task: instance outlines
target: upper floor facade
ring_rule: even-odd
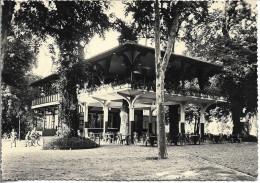
[[[74,83],[78,85],[78,98],[80,102],[86,102],[91,103],[94,105],[100,106],[95,98],[97,97],[103,100],[112,100],[116,101],[122,99],[120,94],[136,97],[138,94],[140,103],[152,105],[154,103],[155,95],[155,72],[154,49],[149,47],[133,43],[126,43],[99,54],[85,61],[92,65],[91,74],[88,80],[81,83]],[[225,101],[225,97],[220,93],[216,87],[212,87],[213,83],[210,83],[210,78],[217,74],[222,72],[222,66],[218,64],[206,62],[204,61],[180,55],[172,54],[165,74],[165,92],[166,102],[170,103],[187,102],[191,101],[200,103],[221,101]],[[53,74],[31,84],[38,88],[42,97],[35,99],[32,103],[32,108],[36,108],[59,103],[60,97],[55,85],[55,81],[59,78],[57,74]],[[162,50],[162,57],[164,53]]]

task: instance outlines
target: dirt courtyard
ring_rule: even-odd
[[[10,141],[2,140],[2,180],[128,180],[186,180],[230,180],[234,181],[239,180],[256,180],[258,173],[257,143],[245,143],[233,144],[229,143],[221,144],[212,144],[206,143],[202,145],[168,146],[167,150],[169,159],[161,160],[156,159],[158,151],[157,147],[146,147],[142,145],[138,145],[122,146],[114,144],[103,144],[100,148],[80,150],[41,150],[41,147],[24,147],[23,141],[18,142],[17,148],[10,148]]]

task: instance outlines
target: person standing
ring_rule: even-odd
[[[14,147],[16,147],[16,142],[17,134],[14,129],[12,129],[11,136],[11,149],[14,143]]]
[[[26,142],[26,147],[30,146],[30,134],[31,132],[29,130],[25,138]]]

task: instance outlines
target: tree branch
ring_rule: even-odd
[[[165,71],[168,65],[169,60],[172,52],[173,47],[175,43],[176,33],[178,22],[180,14],[181,13],[177,12],[173,20],[171,29],[170,33],[168,37],[168,42],[167,46],[162,62],[162,67],[161,65],[162,71]]]
[[[155,65],[157,74],[155,75],[159,76],[161,71],[159,70],[161,70],[160,67],[161,69],[160,62],[161,58],[160,41],[160,15],[159,6],[159,2],[160,1],[156,0],[155,5],[155,28],[154,26],[155,34]]]

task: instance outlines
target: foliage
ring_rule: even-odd
[[[6,51],[7,45],[7,37],[9,36],[11,28],[11,23],[12,17],[14,10],[16,2],[10,1],[4,1],[2,2],[1,3],[1,7],[2,9],[1,18],[2,16],[1,21],[2,25],[1,30],[1,53],[3,59]],[[2,69],[1,67],[0,71],[2,71]],[[2,66],[2,64],[0,65]]]
[[[19,26],[12,21],[11,22],[13,11],[11,7],[10,12],[9,18],[7,34],[7,38],[5,44],[5,48],[3,56],[3,70],[1,74],[2,82],[1,81],[2,97],[1,95],[2,103],[2,113],[1,117],[2,123],[2,133],[10,133],[13,127],[17,133],[19,129],[19,119],[20,117],[21,137],[22,139],[24,137],[26,132],[28,131],[33,120],[33,114],[30,110],[32,100],[37,94],[35,90],[29,86],[30,82],[31,82],[40,78],[30,74],[32,67],[36,65],[35,56],[38,50],[35,50],[35,46],[38,42],[33,38],[31,34],[26,33],[26,27],[22,26],[23,27]],[[10,5],[8,1],[3,4],[7,5],[14,6],[15,4]],[[7,13],[6,10],[4,5],[3,12]]]
[[[34,52],[32,50],[32,46],[30,41],[31,37],[17,35],[13,34],[13,35],[8,37],[7,47],[5,55],[4,60],[2,75],[2,81],[7,85],[19,88],[23,88],[23,85],[26,84],[26,74],[31,71],[32,67],[36,65],[36,61]]]
[[[247,135],[241,139],[243,140],[241,141],[246,142],[258,142],[258,138],[255,136],[251,135]]]
[[[234,124],[234,133],[241,133],[242,126],[239,120],[243,115],[243,109],[245,108],[247,112],[256,112],[257,108],[257,31],[256,14],[253,10],[252,4],[248,4],[243,1],[233,1],[227,3],[225,9],[226,13],[224,15],[223,11],[217,9],[211,12],[207,18],[207,24],[201,24],[196,26],[197,31],[200,34],[192,34],[191,30],[187,29],[185,36],[189,37],[186,41],[188,48],[187,54],[197,57],[206,59],[210,61],[215,61],[217,60],[223,63],[225,72],[218,76],[216,79],[217,86],[228,95],[229,107],[232,112],[232,116]]]
[[[155,45],[156,87],[156,107],[158,111],[157,116],[158,141],[159,157],[164,159],[166,156],[165,126],[165,115],[163,106],[164,100],[164,85],[165,73],[171,54],[174,50],[175,40],[177,39],[180,28],[183,21],[187,19],[191,15],[193,15],[193,19],[199,22],[203,20],[207,13],[207,2],[195,2],[169,1],[165,1],[161,2],[159,8],[159,2],[158,0],[154,2],[141,1],[137,1],[126,3],[128,6],[126,10],[126,13],[133,12],[133,17],[134,21],[137,25],[137,29],[145,32],[147,38],[147,33],[153,30],[154,30],[150,35],[154,36]],[[160,46],[163,42],[165,49],[165,53],[162,59],[161,54]],[[156,15],[153,17],[154,13]]]
[[[69,2],[51,1],[46,3],[42,2],[31,2],[21,2],[19,11],[16,13],[15,20],[21,24],[25,23],[30,28],[31,32],[44,40],[48,35],[54,38],[59,48],[60,52],[58,62],[57,62],[60,79],[58,83],[59,89],[61,91],[62,97],[60,115],[62,119],[68,126],[76,131],[78,127],[78,117],[77,110],[78,106],[77,93],[77,84],[79,84],[79,78],[78,71],[80,68],[73,65],[83,60],[84,56],[84,46],[89,43],[92,37],[96,34],[103,36],[104,32],[110,27],[108,17],[104,12],[108,7],[108,3],[99,1],[67,1]]]
[[[44,143],[44,145],[43,149],[46,150],[50,150],[67,149],[86,149],[98,147],[98,144],[97,144],[93,141],[87,138],[78,138],[74,137],[70,138],[66,137],[61,137],[63,138],[53,138],[51,141]]]
[[[29,85],[28,81],[27,83],[23,83],[23,89],[15,87],[2,84],[2,132],[5,133],[10,133],[13,128],[14,128],[16,132],[18,132],[19,126],[19,117],[20,115],[21,131],[21,138],[23,138],[26,134],[26,132],[30,129],[32,124],[33,124],[33,112],[34,111],[30,110],[32,99],[33,101],[34,97],[38,96],[38,94],[35,89],[29,86]],[[31,76],[29,74],[28,78],[33,76]]]
[[[178,12],[180,15],[178,22],[176,33],[176,39],[181,38],[180,30],[184,29],[186,25],[194,26],[192,25],[197,24],[204,22],[208,12],[208,2],[202,1],[179,1],[175,7],[171,1],[162,1],[160,6],[161,14],[161,26],[160,28],[162,44],[166,47],[168,37],[170,33],[172,25],[172,21]],[[154,1],[144,1],[138,0],[140,1],[133,1],[124,3],[127,5],[126,11],[126,15],[133,16],[133,22],[135,25],[132,29],[137,33],[138,33],[137,37],[142,38],[154,39],[154,23],[155,19],[154,14]]]
[[[133,23],[129,25],[125,22],[120,19],[117,19],[113,24],[114,29],[118,31],[119,33],[120,31],[120,35],[118,39],[119,43],[120,44],[124,43],[128,41],[132,41],[137,42],[137,36],[139,32],[140,31],[136,30],[135,23]]]

